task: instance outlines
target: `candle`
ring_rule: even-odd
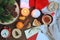
[[[28,16],[30,13],[29,9],[28,8],[24,8],[21,10],[21,14],[24,16]]]

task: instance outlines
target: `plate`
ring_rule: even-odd
[[[19,7],[17,3],[16,1],[14,5],[18,6],[15,8],[16,13],[17,11],[17,15],[14,19],[13,17],[13,20],[8,22],[7,24],[7,22],[1,23],[0,21],[0,24],[5,25],[11,24],[16,21],[19,16]]]

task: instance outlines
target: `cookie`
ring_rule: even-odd
[[[33,24],[33,26],[40,26],[42,24],[36,19],[34,19]]]

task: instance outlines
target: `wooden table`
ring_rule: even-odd
[[[11,37],[7,38],[6,39],[1,37],[1,31],[4,27],[5,25],[1,25],[0,23],[0,40],[27,40],[24,33],[24,30],[22,30],[22,36],[18,39],[13,38],[11,34]],[[9,26],[13,31],[13,29],[17,27],[15,27],[16,23],[15,21],[15,23],[8,25],[5,26]],[[19,6],[20,6],[20,0],[16,0]]]
[[[22,36],[18,39],[13,38],[11,34],[11,37],[10,37],[6,39],[2,38],[0,34],[0,40],[27,40],[24,32],[26,30],[26,26],[21,30],[22,32]],[[8,26],[13,30],[15,27],[16,29],[16,24],[18,21],[22,21],[17,19],[16,22],[13,23],[9,25],[6,25],[7,26]],[[21,22],[24,22],[29,19],[31,21],[29,21],[32,25],[32,23],[34,19],[33,16],[32,18],[30,14],[26,19],[27,20]],[[41,18],[43,14],[41,11],[42,15],[38,18],[36,19],[41,22],[43,24],[41,20]],[[5,25],[0,25],[0,33],[1,31],[4,27],[2,26],[5,26]],[[20,8],[20,0],[16,0],[19,6]],[[31,12],[34,8],[35,7],[29,9],[30,11]],[[21,7],[20,10],[21,11]],[[22,12],[20,12],[20,13],[21,13]]]

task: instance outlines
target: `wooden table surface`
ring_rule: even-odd
[[[5,26],[9,26],[12,30],[17,27],[15,27],[17,20],[15,23],[8,25],[1,25],[0,23],[0,40],[27,40],[24,33],[24,30],[20,30],[22,31],[22,36],[18,39],[13,38],[11,34],[11,37],[7,38],[6,39],[1,37],[1,31],[4,27]],[[16,0],[19,6],[20,6],[20,0]]]
[[[6,39],[2,38],[0,34],[0,39],[1,40],[27,40],[24,32],[26,30],[26,26],[21,30],[22,32],[22,36],[18,39],[13,38],[11,34],[11,37],[10,37]],[[5,26],[9,26],[12,30],[15,28],[16,28],[16,24],[18,21],[22,21],[17,19],[16,22],[13,23],[9,25],[7,25]],[[31,25],[34,19],[33,16],[32,18],[30,14],[26,19],[26,20],[21,22],[25,22],[27,20],[31,20],[29,22],[31,23]],[[0,32],[1,34],[1,30],[4,28],[5,25],[2,25],[0,23]],[[38,18],[36,19],[41,22],[43,24],[41,20],[41,18],[43,14],[41,11],[42,15]],[[20,0],[16,0],[19,6],[20,8]],[[30,10],[29,8],[30,12],[35,8],[30,8]],[[21,7],[20,10],[21,11]],[[20,12],[20,13],[21,13],[22,12]]]

